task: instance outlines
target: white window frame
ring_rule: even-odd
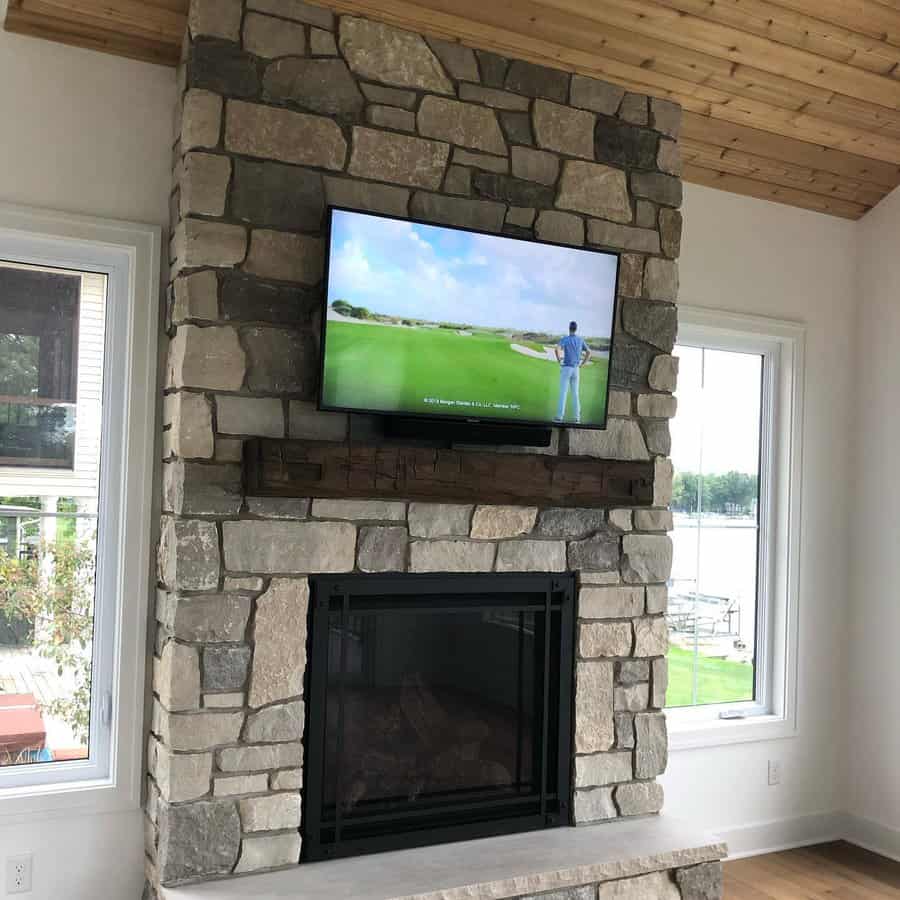
[[[58,810],[116,811],[140,807],[148,605],[151,588],[150,550],[152,525],[158,317],[161,276],[160,264],[161,228],[0,204],[0,257],[29,264],[103,273],[108,276],[98,520],[97,577],[94,635],[90,750],[88,760],[31,764],[0,769],[0,825]]]
[[[670,708],[667,712],[671,750],[676,750],[795,736],[797,732],[796,686],[797,682],[799,570],[800,552],[803,401],[805,326],[794,322],[680,305],[678,345],[753,353],[763,356],[761,422],[758,587],[757,610],[756,700],[746,702]]]

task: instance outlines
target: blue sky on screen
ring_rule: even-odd
[[[381,314],[519,330],[564,333],[571,319],[578,320],[581,335],[609,337],[614,299],[616,260],[610,255],[431,226],[336,210],[333,215],[328,294],[329,303],[339,298]]]

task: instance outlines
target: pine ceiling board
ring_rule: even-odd
[[[900,63],[900,48],[852,30],[785,8],[767,0],[654,0],[657,4],[688,13],[762,37],[882,75],[889,75]]]
[[[842,94],[877,103],[892,109],[900,109],[900,82],[801,50],[775,43],[766,39],[658,5],[647,0],[543,0],[542,4],[563,14],[568,13],[585,16],[601,24],[614,26],[671,43],[685,49],[708,54],[740,64],[747,65],[810,84],[823,86]]]
[[[863,129],[857,122],[866,116],[849,113],[825,119],[815,113],[828,113],[828,104],[817,101],[779,107],[756,99],[755,91],[742,92],[737,84],[728,93],[706,86],[725,82],[708,74],[704,66],[709,63],[720,68],[726,62],[726,73],[733,68],[728,62],[685,50],[607,26],[598,27],[588,19],[549,8],[546,4],[557,0],[494,0],[489,4],[476,0],[336,0],[330,4],[341,9],[379,15],[389,11],[396,22],[407,27],[427,27],[434,22],[455,37],[478,46],[488,39],[493,47],[498,41],[516,55],[538,54],[555,64],[618,81],[630,80],[655,86],[651,93],[672,98],[693,111],[884,160],[900,160],[900,138]],[[650,55],[670,51],[691,57],[681,67],[669,65],[669,59]],[[884,114],[895,134],[897,114],[885,109]],[[699,78],[699,84],[687,79]]]
[[[872,0],[777,0],[779,5],[867,35],[900,48],[900,10],[896,10]]]
[[[784,160],[793,164],[836,174],[852,180],[874,185],[889,191],[900,182],[900,164],[885,163],[867,158],[834,150],[813,143],[791,139],[765,131],[710,118],[687,111],[683,115],[681,136],[721,147],[729,147],[767,158]]]
[[[693,165],[685,165],[683,177],[687,182],[715,188],[742,195],[768,200],[849,219],[859,219],[869,208],[863,205],[826,197],[816,194],[735,175],[720,172]]]
[[[746,153],[739,150],[721,147],[682,137],[680,144],[681,155],[685,165],[695,165],[723,172],[770,182],[779,185],[865,205],[871,207],[878,203],[885,194],[885,189],[826,172]]]
[[[181,48],[166,43],[150,41],[113,31],[109,31],[64,20],[31,13],[10,5],[5,22],[5,30],[12,32],[134,59],[170,66],[177,65]]]
[[[21,9],[35,15],[96,28],[120,34],[124,37],[132,35],[172,45],[180,45],[186,24],[185,16],[169,10],[152,7],[139,0],[61,0],[20,0]]]

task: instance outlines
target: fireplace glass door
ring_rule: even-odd
[[[568,823],[573,659],[573,579],[567,575],[326,576],[313,579],[303,841],[305,859],[319,859]]]

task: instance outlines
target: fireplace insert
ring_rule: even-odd
[[[537,574],[321,576],[311,579],[306,745],[303,816],[303,859],[315,860],[569,824],[574,623],[574,576]]]

